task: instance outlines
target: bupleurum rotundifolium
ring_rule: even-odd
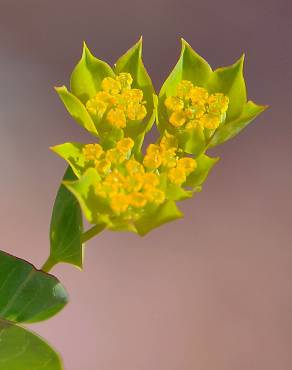
[[[132,88],[133,79],[130,73],[120,73],[114,77],[105,77],[101,83],[101,91],[98,91],[95,96],[89,99],[86,103],[86,108],[91,115],[101,120],[104,118],[107,123],[112,126],[121,129],[125,128],[128,121],[140,121],[144,119],[147,113],[147,112],[143,98],[143,91],[140,89]]]
[[[182,152],[179,150],[175,137],[166,133],[162,138],[158,144],[151,144],[147,147],[145,156],[139,161],[132,155],[131,151],[134,146],[134,141],[130,138],[123,138],[116,143],[116,146],[110,149],[104,150],[100,144],[88,144],[83,147],[82,152],[86,161],[87,167],[94,167],[99,174],[99,180],[95,185],[94,191],[104,205],[108,206],[108,212],[114,216],[120,216],[125,219],[134,220],[142,214],[153,208],[163,203],[167,200],[167,184],[170,183],[181,187],[186,180],[188,175],[196,169],[197,164],[194,158],[184,157]]]
[[[174,128],[185,129],[200,128],[210,130],[214,130],[218,128],[220,124],[224,122],[228,108],[229,100],[227,96],[221,93],[217,93],[209,94],[207,89],[193,85],[189,80],[183,80],[176,86],[176,95],[167,97],[164,102],[164,104],[167,109],[169,116],[169,122]]]

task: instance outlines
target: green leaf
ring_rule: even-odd
[[[83,153],[82,150],[84,148],[85,144],[83,144],[74,142],[72,143],[66,143],[54,146],[50,148],[50,149],[68,162],[75,174],[78,178],[84,173],[87,167],[87,164]]]
[[[97,130],[93,121],[85,106],[78,98],[68,91],[66,87],[63,86],[55,88],[59,96],[63,102],[67,110],[72,117],[83,127],[88,131],[95,136],[98,136]]]
[[[102,211],[102,203],[100,198],[96,195],[95,188],[96,184],[100,181],[100,177],[98,173],[94,168],[89,168],[79,180],[75,181],[63,181],[63,183],[70,192],[75,196],[79,203],[83,211],[85,216],[90,223],[97,224],[101,222],[98,211]]]
[[[185,184],[183,185],[185,186],[194,187],[192,188],[200,187],[205,181],[210,171],[213,167],[218,161],[220,157],[214,158],[212,158],[204,154],[203,154],[197,158],[196,159],[197,164],[197,168],[189,175]]]
[[[106,63],[96,58],[89,50],[84,42],[83,51],[81,59],[77,65],[74,69],[71,76],[70,83],[72,93],[80,99],[84,103],[91,98],[96,95],[97,91],[101,90],[101,84],[102,80],[106,77],[114,77],[114,73],[111,67]]]
[[[23,260],[10,255],[0,250],[0,317],[13,322],[23,322],[30,323],[44,320],[50,318],[61,310],[68,303],[68,296],[66,291],[58,279],[53,276],[38,270],[31,264]]]
[[[81,238],[83,231],[83,226],[82,213],[78,202],[71,192],[62,184],[59,189],[56,198],[52,214],[50,229],[50,241],[51,249],[49,258],[52,264],[56,264],[62,262],[71,264],[82,269],[83,261],[83,248]],[[77,179],[70,167],[68,167],[63,178],[64,181],[72,181]]]
[[[142,38],[122,56],[117,60],[114,70],[116,74],[123,72],[130,73],[133,78],[133,83],[132,87],[137,88],[142,90],[144,95],[144,99],[146,103],[147,114],[142,123],[140,122],[131,122],[127,124],[127,128],[125,128],[125,136],[129,136],[134,137],[139,134],[144,133],[150,130],[154,122],[155,116],[155,112],[154,107],[156,99],[154,88],[150,77],[147,72],[142,60]]]
[[[153,229],[158,227],[166,223],[174,220],[178,218],[182,218],[184,216],[177,207],[174,201],[169,200],[160,206],[152,213],[146,215],[142,217],[135,222],[135,225],[139,235],[143,236],[149,232]]]
[[[62,362],[58,354],[43,340],[35,334],[23,328],[6,321],[0,319],[0,370],[63,370]]]
[[[225,142],[226,141],[232,138],[239,133],[257,117],[261,113],[266,110],[268,106],[257,105],[251,101],[246,103],[240,116],[234,120],[230,122],[226,123],[217,129],[209,144],[210,147],[214,147]]]
[[[208,83],[208,89],[210,93],[223,93],[229,97],[229,104],[226,116],[226,123],[234,119],[240,115],[246,102],[246,88],[243,73],[244,54],[237,62],[232,65],[227,67],[223,67],[219,68],[213,72]]]

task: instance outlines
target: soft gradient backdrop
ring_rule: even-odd
[[[287,0],[179,0],[68,1],[38,0],[0,0],[0,222],[1,249],[27,259],[40,266],[48,255],[48,229],[51,209],[59,182],[66,164],[47,149],[51,145],[71,141],[85,141],[90,137],[70,118],[53,89],[53,85],[68,84],[69,74],[81,55],[82,40],[86,40],[89,46],[98,57],[112,63],[144,34],[144,61],[158,90],[175,63],[180,52],[180,37],[184,37],[214,67],[232,63],[246,51],[245,73],[250,98],[261,104],[268,104],[272,107],[239,136],[216,150],[222,159],[210,176],[202,193],[182,205],[186,218],[167,225],[142,238],[134,235],[105,232],[87,246],[83,273],[68,265],[58,266],[53,271],[64,283],[70,292],[71,302],[61,314],[50,321],[30,326],[45,337],[62,353],[67,370],[292,370],[292,253],[291,222],[292,190],[291,55],[291,1]]]

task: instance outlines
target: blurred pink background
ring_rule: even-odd
[[[158,90],[178,58],[181,35],[215,67],[232,63],[245,51],[246,55],[245,74],[250,98],[261,104],[268,104],[272,107],[239,136],[213,152],[222,158],[209,177],[202,193],[195,198],[182,204],[185,218],[160,228],[143,238],[129,234],[104,232],[86,247],[85,270],[81,272],[68,265],[59,265],[53,271],[67,287],[72,301],[60,315],[47,322],[31,326],[62,353],[66,370],[292,370],[292,257],[291,228],[292,184],[291,161],[292,156],[291,95],[291,3],[287,0],[224,0],[220,1],[168,0],[80,1],[0,0],[0,218],[1,249],[31,261],[39,267],[49,254],[48,229],[52,204],[66,164],[49,150],[48,146],[69,141],[86,141],[90,137],[68,115],[53,89],[54,85],[67,84],[71,70],[80,57],[82,40],[86,40],[89,46],[98,57],[112,63],[143,34],[144,40],[144,61]]]

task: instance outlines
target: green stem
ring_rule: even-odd
[[[47,273],[55,266],[57,262],[53,260],[51,256],[49,256],[47,260],[43,266],[41,268],[42,271]]]
[[[86,242],[104,230],[106,226],[106,224],[100,223],[102,224],[97,224],[88,230],[84,232],[81,236],[81,242],[84,243]]]

